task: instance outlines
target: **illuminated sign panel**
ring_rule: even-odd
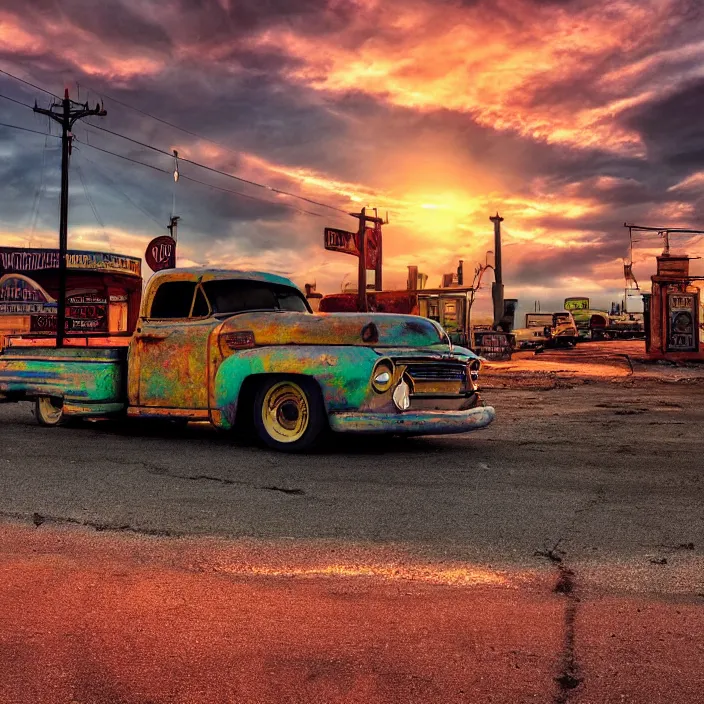
[[[68,270],[91,271],[99,271],[110,273],[141,276],[141,259],[124,255],[103,252],[75,251],[67,251],[67,266]],[[59,251],[54,249],[25,249],[5,247],[0,247],[0,272],[32,272],[59,269]]]
[[[56,311],[56,303],[46,291],[37,283],[31,279],[21,274],[8,274],[0,278],[0,314],[13,315],[23,315],[44,312],[48,310]]]

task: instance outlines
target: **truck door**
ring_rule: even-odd
[[[140,319],[134,338],[133,350],[139,378],[137,406],[199,410],[208,411],[208,361],[210,332],[218,325],[218,321],[210,316],[207,302],[196,281],[164,281],[155,293],[148,319]]]

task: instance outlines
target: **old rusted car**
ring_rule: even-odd
[[[57,425],[73,417],[95,417],[119,414],[140,418],[160,418],[175,421],[208,421],[220,429],[251,433],[276,450],[300,451],[311,447],[327,429],[337,432],[427,434],[462,433],[487,426],[494,418],[494,409],[483,404],[476,390],[480,359],[466,348],[454,347],[438,322],[415,316],[387,314],[313,314],[303,294],[290,280],[269,273],[194,269],[169,269],[153,275],[146,289],[133,336],[124,340],[68,336],[64,347],[56,348],[55,339],[27,336],[13,337],[0,356],[0,393],[6,401],[34,399],[37,420],[44,425]]]
[[[573,347],[579,341],[579,333],[573,316],[570,311],[562,311],[554,313],[526,313],[526,323],[525,328],[514,330],[515,340],[515,345],[521,349],[537,347]]]

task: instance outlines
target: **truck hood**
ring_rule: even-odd
[[[442,328],[436,322],[418,316],[370,313],[352,313],[312,314],[278,311],[264,311],[236,314],[225,320],[220,332],[224,334],[231,332],[248,331],[254,333],[255,346],[288,345],[349,345],[379,348],[406,348],[440,346],[447,346],[448,339]]]

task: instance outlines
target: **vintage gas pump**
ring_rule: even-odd
[[[702,358],[700,339],[700,287],[695,285],[696,277],[691,277],[689,270],[690,257],[672,255],[663,253],[657,260],[657,274],[652,277],[652,294],[647,303],[647,320],[648,336],[646,349],[651,356],[670,358]]]

